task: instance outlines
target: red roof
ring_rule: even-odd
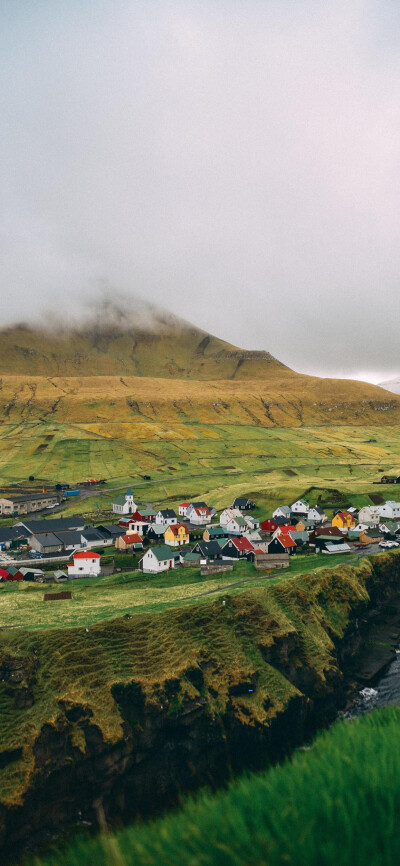
[[[130,544],[138,544],[138,543],[142,544],[143,542],[141,537],[136,533],[128,533],[130,534],[123,535],[122,538],[125,543]]]
[[[100,554],[96,552],[90,551],[82,551],[74,554],[73,557],[74,561],[76,558],[83,559],[87,559],[100,558]]]
[[[179,507],[189,507],[187,506],[191,503],[187,502],[182,502],[184,503],[181,503]]]
[[[296,544],[293,540],[289,535],[281,535],[281,533],[278,537],[279,542],[281,543],[284,548],[288,548],[297,546],[296,545]]]
[[[184,528],[187,533],[187,528],[185,524],[181,523],[178,524],[173,524],[168,527],[167,527],[169,531],[173,531],[171,532],[176,536],[178,536],[178,531],[180,527]]]
[[[244,537],[239,537],[241,538],[236,538],[232,539],[233,543],[238,550],[248,550],[246,551],[251,552],[254,550],[253,546],[248,539]]]
[[[280,527],[279,534],[283,534],[285,535],[291,532],[292,531],[296,531],[296,527],[293,525],[285,525]]]
[[[200,516],[205,514],[207,516],[211,514],[210,510],[207,506],[205,507],[194,507],[195,512]]]
[[[7,578],[9,576],[9,572],[7,570],[0,568],[0,577],[5,578]]]

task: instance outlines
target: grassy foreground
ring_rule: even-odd
[[[158,866],[175,866],[179,863],[194,866],[272,866],[280,864],[294,864],[300,866],[395,866],[400,858],[400,709],[386,708],[350,723],[342,722],[318,736],[310,751],[295,754],[292,759],[260,776],[248,776],[222,794],[205,794],[170,817],[142,826],[135,826],[113,836],[105,835],[89,840],[79,837],[65,853],[57,853],[40,862],[45,866]]]

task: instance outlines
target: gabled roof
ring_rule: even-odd
[[[248,525],[246,521],[243,517],[239,516],[233,516],[231,519],[231,520],[236,522],[236,523],[239,527],[241,526],[245,527]]]
[[[99,558],[100,560],[100,554],[96,552],[90,551],[81,551],[73,554],[73,559],[91,559],[95,558],[95,559]]]
[[[296,530],[296,527],[293,525],[284,525],[280,527],[279,532],[279,536],[283,534],[284,535],[285,535]]]
[[[279,535],[276,540],[280,542],[282,546],[286,549],[291,548],[296,546],[296,544],[294,540],[288,535]]]
[[[33,537],[37,539],[43,547],[60,546],[62,543],[56,535],[52,533],[43,533]]]
[[[119,495],[121,496],[117,496],[113,501],[113,505],[121,505],[121,506],[126,504],[126,499],[124,495]]]
[[[176,518],[176,514],[174,510],[170,509],[166,508],[168,509],[160,509],[158,513],[162,515],[165,519],[172,518]]]
[[[232,538],[232,542],[236,549],[240,551],[244,550],[248,552],[252,552],[254,550],[253,546],[247,538],[242,537],[240,538]]]
[[[172,532],[173,536],[178,536],[179,534],[179,528],[183,528],[188,535],[188,531],[186,525],[182,523],[178,523],[180,524],[175,524],[170,526],[165,529],[164,534],[167,532]]]
[[[121,537],[123,541],[127,544],[139,544],[143,545],[143,541],[141,537],[136,533],[130,533],[122,536]]]
[[[17,528],[24,527],[30,531],[32,535],[38,533],[55,532],[66,530],[76,530],[84,528],[85,522],[81,515],[73,515],[73,516],[66,518],[34,520],[27,518],[20,521],[13,528]]]
[[[182,502],[184,503],[180,503],[179,507],[183,507],[187,508],[188,507],[190,503],[188,502]]]
[[[161,545],[150,548],[151,553],[152,552],[159,562],[174,558],[178,554],[166,545]]]

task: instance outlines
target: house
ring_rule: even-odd
[[[397,477],[395,476],[387,476],[385,475],[381,477],[381,482],[379,483],[386,484],[393,484],[397,483]]]
[[[394,537],[399,527],[399,521],[393,520],[386,520],[378,525],[379,530],[385,535]],[[368,527],[366,526],[362,528],[368,529]]]
[[[307,547],[309,544],[309,535],[307,531],[301,531],[296,529],[289,535],[295,542],[297,547]]]
[[[163,544],[164,545],[155,546],[149,549],[142,558],[139,563],[139,566],[144,573],[154,574],[174,568],[179,564],[179,553],[173,551],[167,545]]]
[[[226,529],[229,533],[240,534],[245,532],[249,528],[245,519],[241,516],[235,516],[237,517],[232,517],[226,525]]]
[[[60,504],[62,500],[62,494],[39,493],[34,494],[26,494],[14,496],[7,498],[0,498],[0,515],[11,517],[14,515],[24,515]]]
[[[255,506],[255,502],[246,497],[236,497],[231,508],[238,509],[241,511],[252,510]]]
[[[101,525],[97,526],[97,530],[106,538],[111,539],[111,542],[115,542],[116,538],[117,538],[125,534],[124,529],[118,524],[107,524],[105,525]]]
[[[187,517],[186,516],[186,511],[190,504],[189,502],[182,502],[178,507],[178,512],[179,516]]]
[[[43,554],[52,554],[61,553],[64,548],[63,544],[57,536],[53,533],[45,533],[38,534],[29,538],[29,542],[31,549]]]
[[[72,531],[66,531],[54,533],[62,543],[64,551],[70,550],[74,550],[82,548],[83,546],[81,538],[81,531],[70,530]]]
[[[157,541],[159,544],[164,542],[165,525],[159,525],[153,524],[148,526],[147,532],[145,537],[148,541],[152,542]]]
[[[273,518],[282,517],[289,519],[290,519],[291,515],[291,509],[288,505],[283,505],[276,508],[272,515]]]
[[[175,511],[172,509],[160,509],[156,514],[155,521],[155,525],[160,526],[166,526],[170,525],[177,524],[177,517]]]
[[[356,525],[356,520],[354,516],[350,512],[346,511],[338,511],[332,519],[332,525],[340,529],[345,529],[354,528]]]
[[[246,515],[245,514],[244,519],[249,529],[253,531],[261,529],[260,528],[260,521],[256,518],[250,515]]]
[[[128,550],[129,551],[143,550],[143,540],[138,534],[133,532],[130,532],[126,534],[117,538],[115,542],[115,549],[122,551]]]
[[[186,526],[182,523],[177,524],[168,526],[165,530],[164,535],[165,544],[174,547],[183,546],[188,544],[190,539],[189,532]]]
[[[232,518],[241,517],[241,513],[239,509],[227,508],[221,512],[220,517],[220,526],[226,526]]]
[[[82,547],[87,548],[109,546],[111,546],[113,542],[113,539],[110,535],[103,532],[99,529],[95,527],[89,527],[81,533],[81,543]]]
[[[316,539],[322,537],[329,539],[343,541],[343,533],[338,527],[328,526],[317,528],[309,532],[309,540],[311,545],[315,545]]]
[[[89,551],[80,551],[73,554],[73,564],[68,564],[68,578],[71,579],[86,577],[99,576],[101,572],[100,556],[97,552]]]
[[[206,504],[191,503],[187,508],[186,512],[186,516],[190,523],[194,525],[205,525],[210,522],[212,517],[211,511]]]
[[[378,507],[380,517],[392,519],[400,518],[400,503],[392,500],[388,500],[382,505]]]
[[[312,520],[316,522],[316,523],[320,523],[326,520],[327,518],[322,508],[318,506],[314,506],[309,508],[308,515],[307,514],[308,520]]]
[[[373,523],[377,526],[380,521],[380,513],[379,506],[372,505],[370,506],[364,506],[359,510],[358,517],[359,522],[363,523],[365,522],[369,523]]]
[[[309,503],[304,499],[298,499],[291,505],[290,509],[292,514],[299,514],[307,516],[309,512],[310,508]]]
[[[156,514],[155,510],[150,506],[143,507],[139,505],[136,510],[132,513],[131,519],[136,522],[149,523],[155,523]]]
[[[384,539],[384,534],[377,528],[368,528],[370,529],[360,532],[360,536],[359,539],[360,543],[365,545],[370,544],[374,544],[378,543]]]
[[[291,534],[294,530],[295,532],[297,528],[295,525],[291,524],[287,524],[280,527],[275,531],[274,536],[275,537],[279,535],[284,535]]]
[[[214,526],[209,526],[204,529],[203,536],[203,540],[210,541],[216,539],[221,539],[229,537],[229,533],[226,527],[223,527],[219,525]]]
[[[292,539],[290,535],[279,535],[271,540],[268,545],[268,554],[274,554],[287,553],[290,555],[296,554],[296,542]]]
[[[276,519],[272,518],[268,518],[262,522],[261,523],[261,529],[262,531],[272,533],[276,531],[278,527],[278,523]]]
[[[188,551],[184,553],[181,552],[180,560],[182,565],[186,567],[196,567],[200,566],[201,555],[197,553],[193,553],[192,551]]]
[[[209,560],[213,561],[221,558],[221,549],[220,545],[217,540],[213,540],[208,542],[202,541],[197,542],[193,549],[192,553],[200,553],[202,558],[202,559]]]
[[[244,537],[234,538],[225,541],[224,545],[221,549],[222,559],[246,559],[254,560],[254,547],[248,539]]]
[[[113,512],[117,514],[133,514],[134,511],[136,511],[137,507],[133,497],[132,489],[129,487],[124,495],[119,496],[114,500],[113,505]]]

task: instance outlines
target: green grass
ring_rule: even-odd
[[[77,838],[65,852],[57,853],[35,863],[50,866],[174,866],[282,866],[397,866],[400,859],[400,714],[399,708],[387,708],[352,722],[340,722],[332,729],[319,735],[309,751],[294,754],[293,758],[261,775],[251,775],[230,786],[225,793],[204,794],[169,817],[148,824],[133,826],[115,835],[103,835],[93,839]]]
[[[295,637],[292,664],[311,668],[314,680],[323,684],[329,671],[336,672],[333,638],[340,638],[346,629],[352,608],[368,598],[375,588],[400,579],[400,555],[392,553],[364,559],[354,567],[346,561],[334,569],[327,567],[288,579],[260,582],[256,587],[222,591],[225,606],[221,606],[221,593],[200,599],[189,598],[200,585],[180,585],[179,591],[186,602],[177,604],[177,588],[159,585],[174,580],[174,574],[149,579],[139,590],[133,577],[124,575],[105,580],[101,594],[90,581],[82,581],[73,591],[74,601],[43,603],[44,588],[20,584],[21,590],[8,589],[0,595],[4,603],[13,602],[14,608],[3,608],[9,624],[18,616],[25,627],[0,629],[0,665],[17,665],[23,676],[14,686],[5,678],[0,683],[0,751],[12,752],[23,744],[23,754],[0,769],[0,796],[5,805],[18,804],[32,781],[35,744],[44,724],[70,728],[63,709],[64,704],[89,708],[92,724],[98,727],[106,743],[116,743],[122,735],[122,717],[111,692],[114,684],[138,683],[147,705],[158,707],[171,679],[179,682],[176,710],[201,696],[186,672],[200,666],[204,677],[201,693],[206,711],[217,716],[225,714],[227,706],[242,725],[268,725],[300,693],[289,677],[265,660],[276,641]],[[232,694],[232,687],[256,677],[257,683],[253,694]],[[79,721],[71,727],[72,740],[84,747],[84,735]],[[21,694],[32,693],[33,703],[27,706],[17,698]],[[141,610],[134,596],[143,594],[147,608]],[[171,593],[175,601],[157,600]],[[72,618],[76,624],[67,626],[67,618]],[[118,608],[117,596],[125,602]],[[211,578],[206,587],[214,586]]]
[[[27,582],[3,583],[0,587],[0,623],[5,628],[23,628],[27,630],[62,628],[66,629],[77,626],[86,626],[121,615],[154,612],[199,602],[210,603],[229,589],[230,595],[246,591],[253,587],[261,587],[275,584],[293,577],[323,568],[347,565],[354,562],[356,558],[337,555],[328,557],[323,554],[302,554],[290,557],[290,568],[272,575],[260,573],[251,562],[243,561],[234,565],[233,571],[202,577],[199,568],[184,568],[174,569],[158,575],[145,575],[141,572],[117,573],[113,575],[99,578],[78,579],[68,583],[67,587],[72,593],[72,600],[47,602],[43,601],[44,594],[50,590],[48,585]],[[115,557],[115,565],[122,568],[128,558],[131,564],[135,561],[131,554],[107,555],[110,561]],[[51,592],[66,588],[53,585]],[[104,563],[108,562],[105,554]]]

